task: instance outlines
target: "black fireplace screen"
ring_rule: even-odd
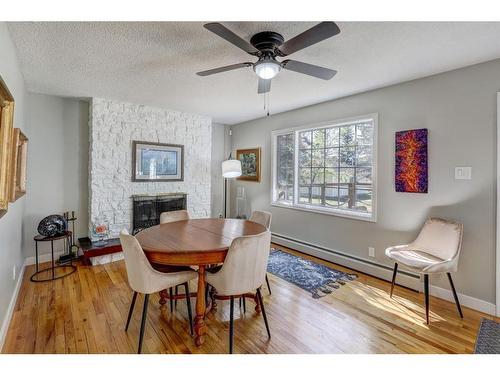
[[[157,196],[133,196],[133,234],[137,233],[141,230],[159,224],[160,218],[160,214],[163,212],[181,210],[186,209],[186,195],[178,195],[172,196],[168,195],[164,196],[161,195]]]

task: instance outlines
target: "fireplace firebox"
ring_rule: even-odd
[[[186,209],[187,205],[187,193],[163,193],[165,194],[147,195],[132,195],[133,205],[133,235],[146,228],[159,224],[160,216],[161,212],[181,210]]]

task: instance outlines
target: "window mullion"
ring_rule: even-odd
[[[299,152],[299,132],[295,130],[294,135],[294,177],[293,190],[294,188],[293,205],[295,206],[297,205],[299,201],[299,196],[298,198],[299,191],[298,184],[299,178],[298,174],[299,168],[298,166],[299,162],[298,158]]]

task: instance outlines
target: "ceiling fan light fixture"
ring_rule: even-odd
[[[274,78],[281,70],[281,64],[273,58],[269,57],[265,57],[257,62],[254,66],[254,70],[257,75],[262,79],[268,80]]]

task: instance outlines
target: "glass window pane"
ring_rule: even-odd
[[[372,168],[357,168],[356,171],[356,183],[359,184],[367,184],[371,185],[372,183]]]
[[[276,184],[278,191],[276,192],[278,200],[293,201],[293,194],[289,193],[291,184],[293,191],[294,169],[294,133],[290,133],[277,136],[277,157]]]
[[[300,132],[299,135],[299,148],[304,149],[309,149],[311,148],[312,140],[312,132],[310,131],[306,131],[304,132]]]
[[[301,168],[299,171],[299,184],[302,185],[310,185],[311,183],[311,169],[309,168]]]
[[[372,147],[370,146],[357,146],[356,149],[356,162],[358,166],[371,166],[372,164]]]
[[[311,165],[311,150],[300,150],[299,153],[299,167],[310,167]]]
[[[339,204],[340,208],[348,209],[353,205],[350,203],[352,199],[353,198],[349,196],[353,194],[351,193],[350,195],[350,190],[351,192],[355,189],[349,189],[347,185],[342,185],[339,189]]]
[[[333,207],[337,207],[339,203],[338,194],[338,188],[326,188],[325,191],[325,206]]]
[[[372,212],[372,190],[366,189],[357,189],[356,192],[356,203],[354,208],[359,211],[370,212]]]
[[[324,168],[312,168],[311,171],[311,184],[324,184]]]
[[[314,130],[313,133],[313,148],[324,148],[325,146],[325,133],[324,129],[319,129],[321,130]]]
[[[340,145],[354,145],[355,141],[355,125],[347,125],[349,126],[344,126],[340,127]]]
[[[286,200],[289,201],[293,201],[294,190],[293,185],[287,187],[286,190]]]
[[[328,168],[326,168],[325,171],[325,184],[338,184],[338,169]]]
[[[321,186],[313,186],[312,189],[311,203],[317,205],[323,205],[323,187]]]
[[[354,168],[340,168],[339,177],[339,182],[342,183],[354,183]]]
[[[328,167],[338,167],[339,159],[339,148],[329,148],[325,150],[325,166]]]
[[[372,145],[373,143],[373,124],[369,123],[364,123],[356,125],[356,141],[358,145]]]
[[[310,187],[304,186],[306,187],[302,187],[302,185],[299,189],[299,202],[302,203],[310,203]]]
[[[316,150],[312,150],[312,166],[315,167],[323,167],[324,165],[324,153],[325,153],[324,149],[314,149]]]
[[[340,150],[340,166],[354,166],[355,164],[355,147],[341,147]]]
[[[336,127],[332,128],[326,129],[326,135],[325,146],[328,147],[334,147],[339,145],[339,127]]]

